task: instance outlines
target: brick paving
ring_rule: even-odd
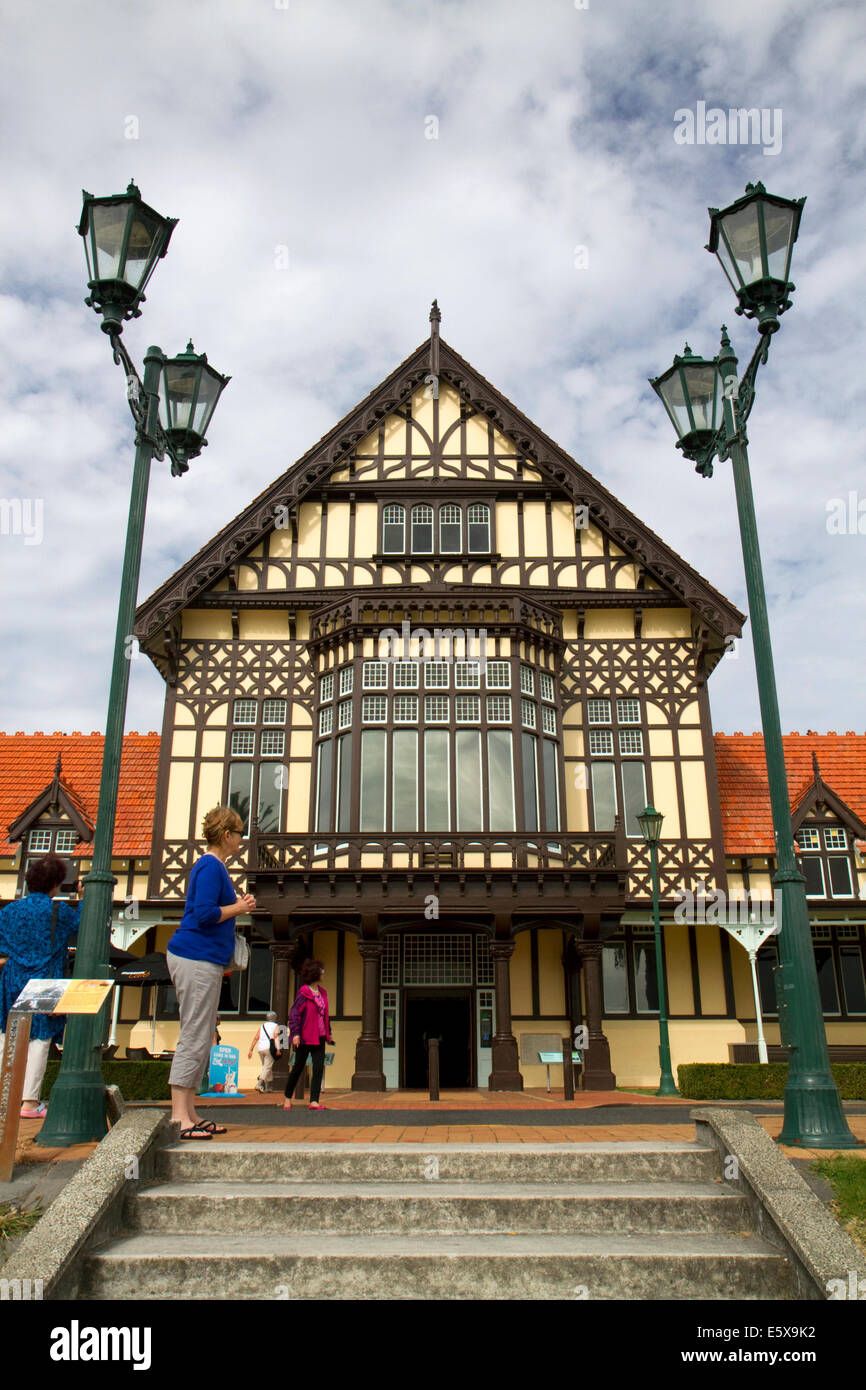
[[[686,1114],[700,1102],[623,1092],[578,1093],[574,1101],[565,1101],[561,1092],[533,1089],[518,1093],[450,1091],[435,1103],[416,1092],[361,1093],[341,1090],[322,1094],[327,1108],[347,1113],[340,1124],[329,1123],[328,1110],[301,1117],[305,1103],[297,1103],[290,1121],[261,1124],[253,1114],[245,1123],[243,1110],[281,1105],[280,1096],[253,1094],[217,1105],[201,1102],[211,1117],[219,1115],[229,1128],[221,1142],[254,1143],[550,1143],[603,1141],[620,1142],[694,1139],[694,1126]],[[34,1141],[43,1121],[21,1120],[16,1163],[42,1163],[86,1157],[96,1146],[92,1143],[60,1148],[40,1147]],[[773,1138],[780,1132],[783,1123],[780,1103],[768,1103],[757,1118]],[[849,1125],[858,1138],[866,1142],[866,1106],[846,1108]],[[798,1149],[784,1145],[783,1150],[789,1157],[806,1158],[828,1157],[836,1152],[853,1152],[866,1159],[866,1149],[847,1151]],[[389,1124],[387,1116],[396,1111],[430,1112],[430,1123],[408,1123],[395,1114]],[[609,1112],[593,1125],[588,1111],[617,1106],[619,1123],[610,1123]],[[657,1113],[641,1123],[640,1111],[648,1107]],[[634,1119],[624,1120],[622,1106],[634,1109]],[[672,1118],[673,1109],[686,1110],[681,1123]],[[514,1112],[514,1122],[503,1121],[503,1112]],[[350,1123],[358,1112],[364,1112],[364,1122]],[[551,1112],[567,1112],[557,1124]],[[575,1111],[583,1112],[577,1124],[570,1120]],[[382,1115],[381,1124],[373,1120],[371,1111]],[[435,1113],[447,1112],[437,1124]],[[667,1116],[659,1123],[660,1107]]]

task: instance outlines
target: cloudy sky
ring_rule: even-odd
[[[149,342],[175,353],[191,338],[231,380],[212,423],[210,446],[181,481],[153,465],[140,593],[143,599],[427,337],[429,302],[439,296],[443,337],[741,609],[747,608],[730,464],[703,481],[675,450],[673,432],[648,384],[684,345],[713,356],[725,321],[744,365],[756,330],[733,313],[733,296],[716,261],[705,252],[708,205],[726,206],[757,178],[785,197],[809,196],[794,257],[795,307],[781,322],[748,429],[784,730],[864,730],[863,570],[866,524],[864,465],[864,46],[866,14],[859,0],[728,0],[724,6],[704,0],[305,0],[86,0],[45,3],[4,8],[0,80],[4,195],[0,207],[0,497],[30,505],[31,534],[0,534],[3,596],[2,728],[26,730],[103,730],[133,451],[122,377],[85,297],[79,192],[119,193],[133,176],[150,205],[181,220],[125,343],[139,363]],[[760,728],[749,640],[712,676],[714,727],[730,732]],[[766,141],[756,144],[678,143],[675,132],[699,105],[766,110]],[[163,682],[143,656],[132,667],[127,728],[159,727]],[[827,530],[834,498],[846,503],[841,535]]]

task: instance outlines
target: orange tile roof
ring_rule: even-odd
[[[0,855],[14,855],[19,845],[8,842],[8,828],[53,780],[58,753],[62,756],[61,782],[91,824],[95,824],[105,736],[99,733],[40,733],[0,733]],[[156,732],[141,734],[133,731],[124,737],[113,851],[116,856],[142,857],[150,855],[160,737]],[[91,846],[81,844],[72,852],[80,856],[89,854]]]
[[[741,856],[774,854],[775,847],[765,760],[763,736],[757,733],[728,735],[717,733],[715,743],[726,854]],[[804,735],[796,732],[782,736],[792,811],[797,806],[814,779],[812,755],[816,753],[822,780],[861,820],[866,821],[866,734],[807,731]]]

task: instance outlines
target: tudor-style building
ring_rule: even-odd
[[[126,736],[114,865],[147,931],[122,926],[115,944],[164,951],[179,918],[204,812],[220,801],[237,806],[249,836],[230,872],[256,894],[250,970],[224,984],[222,1038],[241,1047],[242,1085],[254,1075],[245,1058],[257,1019],[271,1006],[285,1019],[294,986],[289,962],[298,939],[325,961],[337,1048],[327,1085],[365,1089],[425,1085],[424,1034],[442,1035],[443,1085],[545,1085],[538,1054],[583,1022],[589,1027],[586,1086],[653,1085],[658,1077],[657,1005],[648,858],[635,818],[649,800],[665,815],[660,857],[664,961],[674,1062],[726,1060],[755,1045],[754,1005],[747,955],[714,920],[677,920],[684,891],[772,897],[773,838],[761,737],[712,735],[706,681],[743,616],[439,338],[435,310],[428,341],[139,609],[136,635],[167,681],[162,736]],[[829,1042],[838,1047],[865,1043],[866,735],[786,735],[792,815],[806,875]],[[59,749],[43,735],[0,737],[0,800],[21,840],[0,847],[0,892],[20,891],[23,836],[71,824],[74,805],[92,826],[97,794],[75,762],[78,735],[62,735],[67,802],[49,775]],[[168,986],[154,1000],[124,989],[117,1041],[150,1047],[155,1003],[157,1047],[173,1047],[177,1004]],[[770,940],[758,960],[768,1043],[778,1042]],[[38,752],[26,782],[13,772],[31,738]]]
[[[584,1017],[591,1031],[586,1081],[599,1088],[613,1084],[603,1010],[602,944],[649,895],[649,861],[636,818],[649,799],[666,814],[660,868],[663,898],[707,880],[724,885],[726,871],[706,680],[744,617],[439,338],[435,305],[429,340],[140,608],[135,633],[167,682],[149,896],[172,904],[181,900],[203,813],[219,800],[240,808],[250,837],[238,865],[274,935],[273,1005],[281,1015],[288,1003],[290,943],[301,937],[327,964],[336,1006],[339,1075],[360,1090],[423,1083],[425,1034],[442,1033],[443,1083],[515,1088],[540,1076],[537,1035],[561,1036]],[[673,981],[692,972],[685,936],[669,938],[672,1010],[685,1011]],[[649,1006],[651,941],[642,943],[638,975]],[[521,1017],[522,1058],[512,1024]]]

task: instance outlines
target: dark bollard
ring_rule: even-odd
[[[439,1046],[440,1038],[431,1036],[428,1040],[428,1061],[429,1095],[430,1101],[439,1100]]]
[[[566,1037],[562,1041],[564,1088],[564,1100],[573,1100],[575,1095],[574,1082],[574,1068],[572,1058],[572,1038]]]

